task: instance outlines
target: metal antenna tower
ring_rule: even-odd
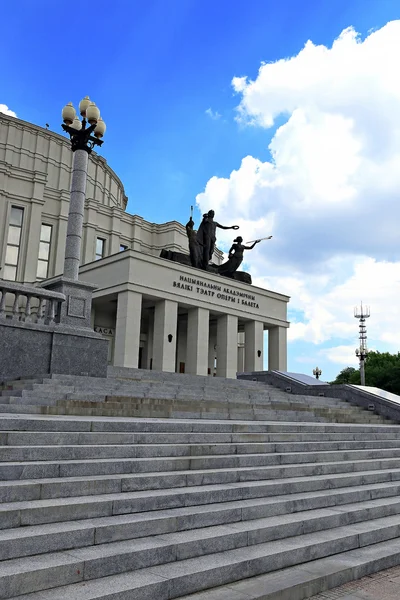
[[[359,319],[359,347],[354,351],[358,359],[359,357],[360,369],[360,373],[361,385],[365,386],[365,360],[368,354],[367,342],[367,338],[366,319],[370,317],[370,307],[363,307],[362,302],[360,311],[357,306],[354,310],[354,317]]]

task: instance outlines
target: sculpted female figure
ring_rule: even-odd
[[[214,210],[210,210],[209,212],[203,215],[203,220],[199,227],[197,234],[197,239],[202,249],[202,256],[201,267],[206,271],[209,262],[211,259],[214,251],[216,240],[216,228],[237,230],[240,227],[236,225],[232,226],[224,226],[213,220],[215,215]]]
[[[218,267],[218,273],[228,277],[232,277],[239,267],[243,260],[243,254],[244,250],[250,250],[254,248],[256,244],[262,240],[256,240],[251,246],[247,246],[243,245],[243,238],[239,236],[235,240],[229,251],[228,257],[228,261]]]

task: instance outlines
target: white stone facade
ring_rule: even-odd
[[[116,365],[149,368],[160,370],[235,377],[237,371],[263,370],[263,337],[265,329],[269,330],[268,364],[270,368],[286,370],[287,297],[226,278],[159,258],[161,248],[188,253],[187,235],[183,225],[176,222],[157,224],[146,222],[142,217],[126,213],[127,200],[122,183],[103,158],[92,152],[89,158],[81,257],[80,279],[99,286],[94,295],[92,325],[110,340],[109,362]],[[67,138],[37,126],[0,114],[0,278],[29,283],[62,274],[63,270],[73,155]],[[223,254],[217,249],[212,260],[219,265]]]

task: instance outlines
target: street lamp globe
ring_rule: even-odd
[[[86,111],[91,102],[89,96],[86,96],[80,101],[79,106],[79,110],[82,117],[86,117]]]
[[[99,117],[96,127],[93,132],[95,137],[99,138],[103,137],[104,134],[106,130],[106,125],[104,121],[101,117]]]
[[[74,129],[78,131],[82,129],[82,123],[78,116],[75,116],[75,117],[71,125],[70,126]]]
[[[86,117],[88,121],[91,125],[96,124],[98,120],[100,117],[100,111],[94,102],[90,102],[90,103],[86,110]]]
[[[65,124],[70,125],[72,124],[76,115],[76,111],[74,107],[73,106],[72,102],[69,102],[62,110],[62,117]]]

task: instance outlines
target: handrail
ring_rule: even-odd
[[[58,311],[58,306],[67,299],[64,294],[57,292],[49,291],[32,285],[12,282],[0,279],[0,320],[22,321],[43,324],[55,324]],[[11,310],[7,310],[6,305],[7,295],[12,295],[13,297],[7,306],[12,306]],[[37,300],[37,308],[32,313],[32,300]],[[21,298],[26,298],[26,303],[21,303]]]

